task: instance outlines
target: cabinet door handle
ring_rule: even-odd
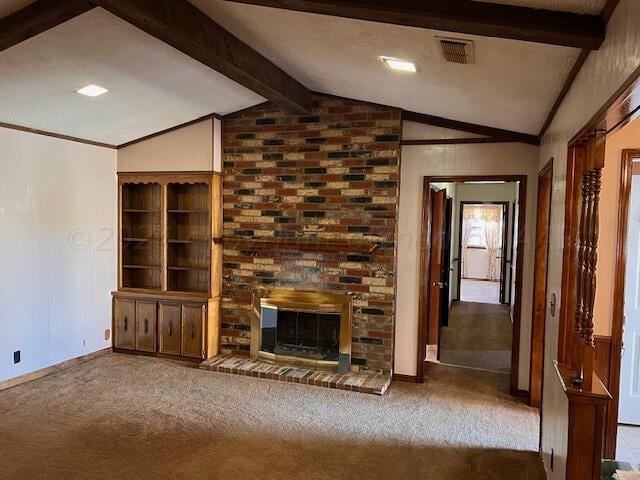
[[[191,337],[192,339],[195,338],[195,329],[193,321],[191,321],[190,327]]]
[[[124,316],[124,331],[126,332],[128,329],[128,317],[126,316]]]
[[[171,319],[169,322],[169,330],[168,335],[171,336],[172,336],[173,330],[173,325]]]
[[[148,332],[148,320],[149,319],[145,318],[144,323],[144,333],[147,334]]]

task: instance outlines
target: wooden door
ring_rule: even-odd
[[[538,188],[535,257],[534,278],[534,289],[531,346],[530,379],[530,405],[540,408],[542,401],[545,321],[547,300],[547,282],[549,239],[550,217],[553,171],[551,163],[541,171],[538,181]]]
[[[180,355],[181,347],[181,303],[159,302],[159,309],[158,327],[159,331],[159,353]]]
[[[136,300],[136,350],[147,352],[156,352],[156,317],[157,309],[155,300]]]
[[[202,304],[182,304],[182,334],[181,351],[182,355],[193,357],[202,358],[204,353],[203,334],[204,319],[206,312],[206,306]]]
[[[452,198],[447,197],[445,201],[445,210],[443,239],[442,266],[441,282],[443,283],[444,288],[441,289],[440,310],[440,322],[441,326],[448,326],[450,296],[451,256],[453,202]]]
[[[446,192],[446,190],[432,191],[431,232],[430,258],[429,281],[429,298],[428,345],[438,345],[439,341],[441,291],[444,287],[442,280],[444,235],[445,227],[445,214]]]
[[[500,295],[499,299],[500,303],[508,303],[507,296],[508,287],[509,287],[508,281],[507,268],[508,265],[507,260],[507,256],[509,224],[509,203],[503,203],[502,206],[503,210],[502,231],[502,241],[500,251],[500,263],[501,267],[500,286]]]
[[[619,407],[619,423],[640,425],[640,281],[637,276],[640,269],[640,254],[639,250],[640,240],[640,175],[633,174],[631,185],[631,194],[628,213],[627,236],[627,253],[625,283],[624,319],[622,340],[623,344],[620,374]]]
[[[135,349],[136,345],[135,340],[135,300],[116,298],[114,300],[114,345],[116,348],[129,349]]]

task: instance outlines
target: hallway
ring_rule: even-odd
[[[441,329],[440,362],[446,364],[486,370],[506,374],[510,372],[512,333],[512,326],[509,314],[509,306],[505,305],[465,302],[454,302],[450,310],[448,326]]]

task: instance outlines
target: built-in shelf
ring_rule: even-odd
[[[124,237],[122,240],[125,242],[147,242],[160,241],[160,239],[152,238],[138,238],[128,237]]]
[[[171,209],[166,211],[168,211],[168,213],[179,214],[206,214],[210,213],[206,210],[194,209]]]
[[[208,271],[208,267],[187,266],[170,266],[166,268],[169,270],[178,271]]]
[[[122,209],[123,214],[124,213],[160,213],[161,210],[157,209]]]
[[[138,265],[124,264],[123,263],[122,268],[127,269],[158,269],[162,267],[159,265]]]
[[[276,249],[300,251],[308,251],[332,253],[372,253],[379,247],[379,243],[374,243],[362,241],[326,239],[288,238],[280,238],[258,239],[235,237],[226,237],[222,239],[225,246],[245,248]]]
[[[201,240],[173,239],[169,239],[166,241],[170,244],[201,244],[206,243],[209,241],[207,240]]]

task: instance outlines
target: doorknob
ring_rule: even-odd
[[[432,285],[433,287],[444,288],[444,286],[445,286],[443,282],[433,282]]]

